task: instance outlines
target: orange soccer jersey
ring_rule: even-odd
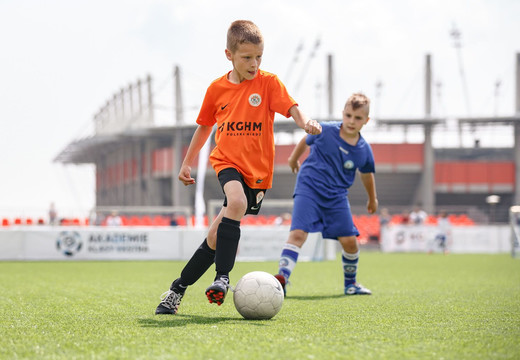
[[[207,91],[197,121],[199,125],[212,126],[217,123],[215,138],[216,146],[210,154],[210,161],[217,174],[223,169],[231,167],[237,169],[241,174],[249,187],[260,189],[269,189],[272,185],[274,162],[274,117],[277,112],[289,118],[289,109],[296,104],[276,75],[260,70],[254,80],[246,80],[239,84],[233,84],[227,78],[227,74],[212,82]]]

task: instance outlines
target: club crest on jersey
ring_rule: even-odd
[[[348,160],[344,162],[343,167],[346,169],[350,169],[354,168],[354,162],[352,160]]]
[[[260,191],[256,196],[256,203],[259,204],[262,200],[265,194],[265,192],[264,191]]]
[[[262,100],[261,96],[259,94],[255,93],[254,93],[249,96],[249,104],[252,106],[257,107],[261,104]]]

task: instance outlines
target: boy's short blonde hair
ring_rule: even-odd
[[[362,93],[354,93],[348,98],[346,103],[345,104],[345,108],[347,105],[351,105],[352,109],[355,110],[362,107],[366,107],[367,115],[368,116],[370,108],[370,100],[367,96]]]
[[[247,20],[237,20],[232,23],[229,28],[227,34],[227,49],[232,52],[235,52],[240,44],[247,43],[258,45],[263,43],[263,37],[261,33],[259,28],[251,21]]]

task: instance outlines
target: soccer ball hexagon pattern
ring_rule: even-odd
[[[284,296],[282,287],[278,280],[272,275],[266,272],[260,271],[255,271],[246,274],[239,280],[234,290],[233,298],[236,310],[246,319],[257,320],[263,320],[272,318],[279,312],[282,307]]]

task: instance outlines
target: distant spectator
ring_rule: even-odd
[[[91,210],[89,214],[89,225],[92,226],[97,225],[98,218],[97,213],[95,210]]]
[[[106,226],[121,226],[122,224],[122,220],[120,216],[118,215],[117,211],[113,211],[107,218]]]
[[[387,208],[382,208],[380,212],[379,219],[379,221],[380,227],[384,227],[390,224],[392,218]]]
[[[427,217],[427,213],[419,207],[415,206],[409,216],[409,220],[410,224],[412,224],[419,225],[424,223]]]
[[[172,214],[170,218],[170,226],[178,226],[177,216],[174,214]]]
[[[51,202],[48,214],[49,218],[49,224],[52,225],[57,225],[58,221],[57,217],[57,213],[54,202]]]
[[[435,238],[435,241],[440,249],[442,250],[444,254],[448,254],[448,241],[451,234],[451,224],[448,215],[446,211],[442,210],[439,214],[437,221],[437,234]]]

